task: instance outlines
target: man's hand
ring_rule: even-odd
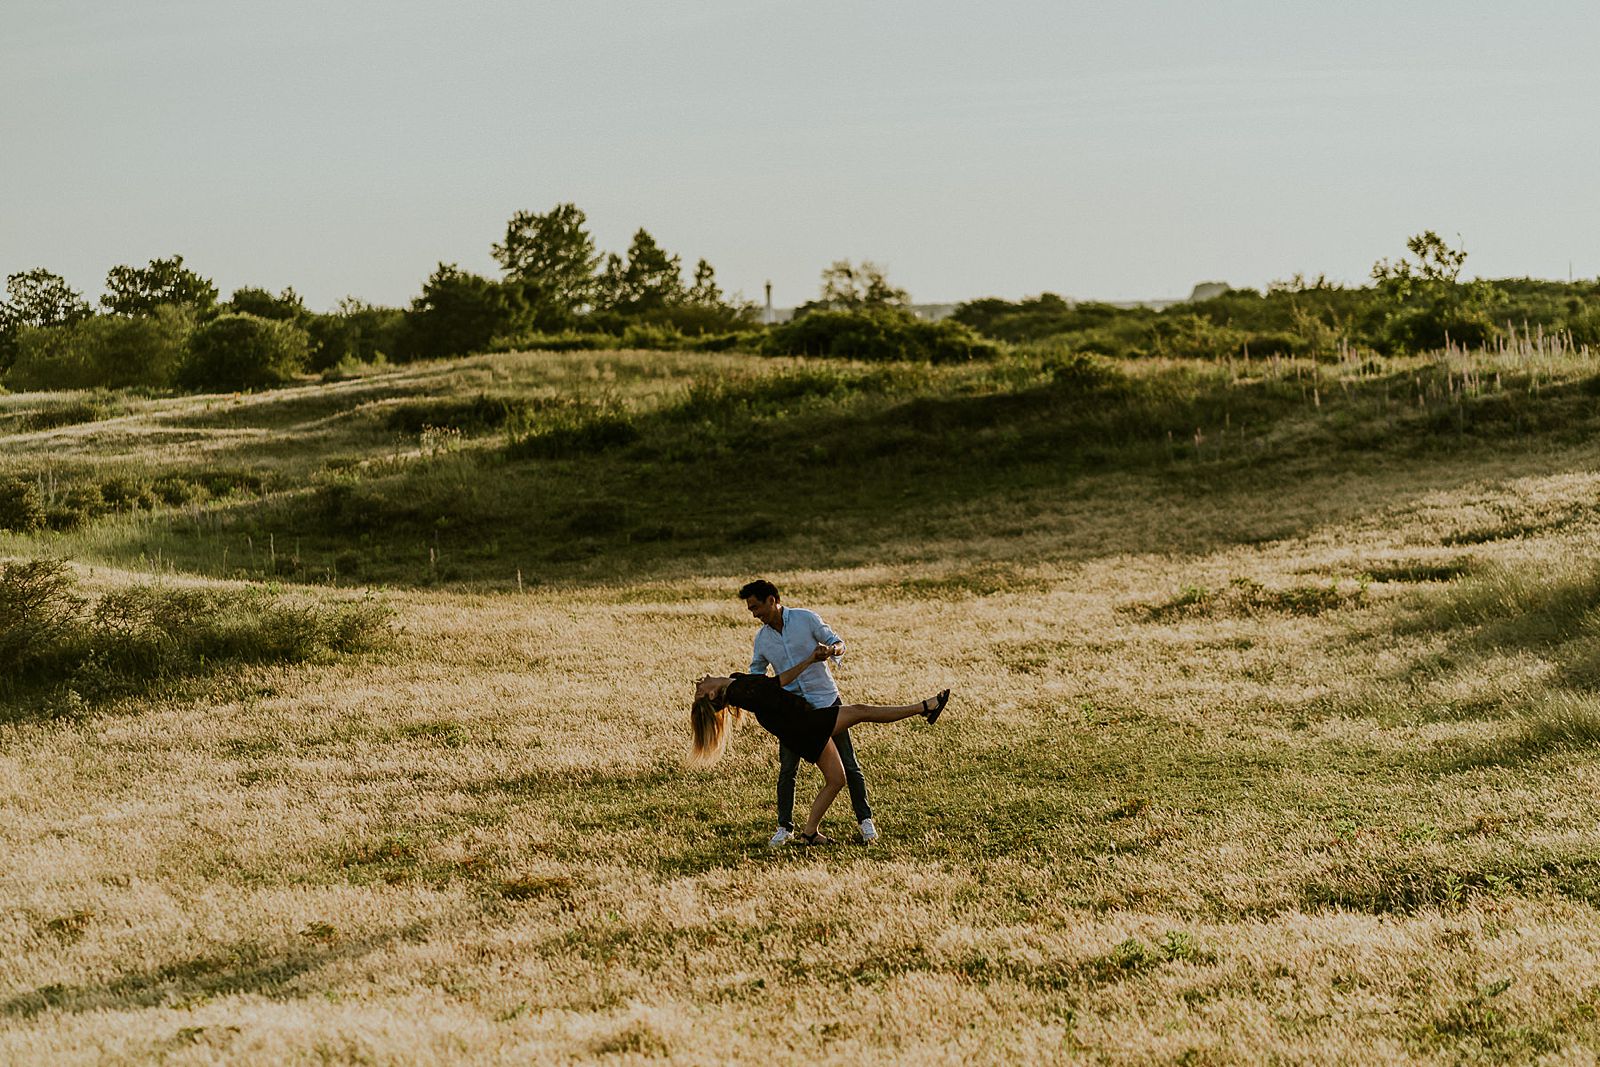
[[[815,650],[812,655],[813,662],[822,662],[833,656],[838,655],[838,649],[836,645],[818,643]]]

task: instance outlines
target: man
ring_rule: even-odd
[[[833,662],[846,650],[843,642],[814,611],[783,607],[778,589],[768,580],[759,579],[743,585],[738,594],[754,618],[762,624],[754,638],[750,674],[766,674],[769,666],[778,674],[812,656],[820,645],[829,645]],[[847,730],[833,738],[844,769],[852,806],[859,824],[862,842],[869,845],[878,839],[864,779]],[[793,820],[794,788],[800,756],[780,743],[780,769],[777,783],[778,827],[768,845],[783,845],[794,836]],[[804,670],[787,688],[804,698],[813,708],[839,707],[842,701],[826,660]]]

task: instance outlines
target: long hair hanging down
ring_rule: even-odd
[[[739,709],[722,706],[710,696],[696,697],[691,709],[692,749],[688,762],[693,766],[708,767],[718,762],[724,753],[733,722],[737,721],[743,713]]]

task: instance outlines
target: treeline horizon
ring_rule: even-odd
[[[1239,356],[1345,358],[1354,352],[1388,355],[1487,345],[1518,330],[1558,333],[1574,348],[1600,344],[1600,279],[1562,282],[1528,278],[1460,280],[1467,255],[1429,230],[1408,239],[1404,257],[1374,263],[1370,285],[1348,286],[1302,275],[1258,289],[1236,286],[1161,307],[1075,300],[1048,292],[1014,301],[989,296],[961,302],[948,318],[930,323],[911,312],[911,297],[871,261],[838,260],[822,271],[817,298],[801,304],[787,322],[763,326],[755,303],[723,293],[712,265],[701,257],[687,278],[681,257],[666,250],[641,226],[623,254],[598,251],[581,208],[565,202],[544,213],[517,211],[490,250],[501,272],[497,279],[440,262],[404,309],[344,299],[330,312],[312,312],[293,288],[240,287],[224,302],[214,282],[185,266],[182,255],[109,270],[97,310],[62,277],[43,267],[9,275],[0,305],[0,387],[9,390],[124,388],[231,391],[275,387],[310,375],[347,376],[389,363],[516,349],[682,349],[883,360],[958,361],[989,358],[1019,347],[1123,357],[1228,358]]]

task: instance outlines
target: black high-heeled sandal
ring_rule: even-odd
[[[921,703],[924,710],[920,712],[930,725],[936,722],[949,700],[951,692],[949,689],[944,689],[934,698],[925,699]]]

